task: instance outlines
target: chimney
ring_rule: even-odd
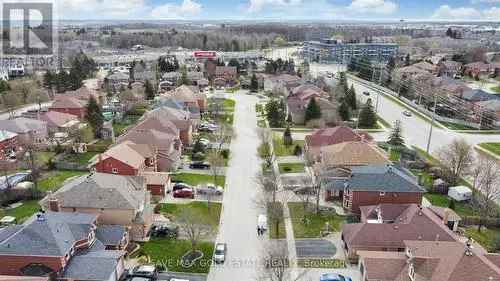
[[[57,198],[50,198],[49,201],[49,210],[53,212],[59,212],[60,210],[60,206],[59,202]]]

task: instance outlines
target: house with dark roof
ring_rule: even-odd
[[[10,226],[0,230],[0,275],[21,276],[42,276],[55,275],[55,278],[86,281],[105,280],[118,281],[124,273],[124,251],[118,250],[107,250],[95,233],[100,233],[99,237],[105,240],[123,242],[126,238],[126,229],[115,229],[113,233],[100,230],[98,223],[98,214],[71,212],[42,212],[33,216],[21,225]]]
[[[462,242],[436,240],[438,241],[406,240],[404,243],[404,249],[398,252],[364,251],[358,251],[360,257],[359,266],[362,276],[362,281],[427,281],[490,280],[495,281],[500,280],[500,260],[499,255],[485,253],[474,247],[468,246]]]
[[[472,89],[467,91],[466,92],[465,90],[461,96],[462,99],[469,102],[473,103],[485,101],[494,100],[500,100],[500,96],[492,94],[491,94],[480,89]]]
[[[152,224],[152,216],[153,212],[150,200],[150,194],[146,189],[145,181],[143,177],[139,176],[125,176],[102,173],[94,173],[87,176],[82,176],[68,182],[56,192],[45,198],[41,201],[41,205],[44,209],[63,212],[78,212],[94,214],[98,215],[99,223],[106,225],[120,225],[128,228],[131,240],[142,241],[148,237],[148,233]]]
[[[457,227],[461,218],[451,209],[439,209],[435,211],[430,208],[424,208],[416,204],[379,204],[377,205],[361,207],[360,223],[343,224],[342,229],[342,240],[349,259],[354,260],[358,258],[357,251],[401,251],[405,249],[404,240],[410,240],[433,241],[455,241],[459,238],[454,234],[452,230]]]
[[[419,185],[416,178],[408,171],[403,168],[388,164],[385,165],[376,165],[356,166],[349,168],[346,176],[342,177],[325,178],[323,182],[326,192],[326,200],[340,200],[344,208],[348,211],[356,214],[360,214],[360,208],[364,206],[368,206],[380,204],[421,204],[423,194],[426,190]]]

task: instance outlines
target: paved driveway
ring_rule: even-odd
[[[165,273],[160,273],[158,277],[158,280],[165,281],[169,281],[173,278],[177,279],[193,281],[206,281],[207,279],[206,275],[200,274],[179,273],[170,272],[167,272]]]
[[[337,249],[333,243],[327,240],[321,239],[301,239],[301,240],[295,240],[297,255],[298,258],[329,258],[333,257],[336,253]]]

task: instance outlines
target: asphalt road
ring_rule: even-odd
[[[212,266],[207,281],[232,281],[236,280],[247,281],[257,280],[260,264],[260,255],[264,241],[264,237],[258,237],[256,231],[257,216],[263,211],[258,209],[256,201],[258,194],[255,182],[255,178],[260,166],[260,161],[256,153],[259,142],[257,134],[257,121],[255,113],[255,105],[258,101],[257,97],[245,94],[244,90],[233,95],[237,102],[235,112],[234,128],[236,132],[236,137],[231,144],[232,157],[226,172],[226,187],[223,202],[223,208],[217,241],[227,243],[228,250],[225,265]]]
[[[30,110],[36,110],[40,107],[39,106],[38,104],[30,104],[14,110],[13,115],[16,116],[20,116],[21,114]],[[10,118],[10,114],[7,112],[2,112],[4,113],[0,113],[0,120],[6,120]],[[46,103],[42,103],[41,106],[42,108],[51,106],[52,104],[52,102],[48,102]]]
[[[321,239],[303,239],[295,241],[297,252],[297,258],[330,258],[334,256],[336,252],[336,249],[333,243],[327,240]]]

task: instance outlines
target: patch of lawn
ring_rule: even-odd
[[[392,149],[390,155],[389,160],[396,162],[398,162],[399,161],[401,157],[401,153],[400,151],[396,149]]]
[[[213,243],[209,242],[199,242],[197,249],[203,252],[204,256],[191,267],[183,267],[181,260],[182,256],[191,250],[191,243],[186,240],[160,239],[152,239],[142,245],[142,253],[150,257],[153,263],[166,267],[170,271],[178,272],[201,273],[208,273],[210,268],[214,247]]]
[[[326,268],[324,269],[331,268],[344,268],[346,267],[345,262],[344,260],[336,259],[298,259],[297,262],[298,267],[303,268]]]
[[[7,209],[1,209],[0,212],[0,218],[4,216],[12,216],[16,218],[18,223],[22,223],[23,222],[34,214],[39,211],[41,207],[39,206],[38,201],[39,200],[30,200],[28,201],[22,201],[22,205],[16,208],[5,210]]]
[[[295,146],[299,145],[303,150],[305,142],[306,141],[300,140],[295,140],[293,141],[293,145],[288,146],[284,145],[282,137],[278,137],[276,135],[273,139],[274,152],[276,156],[293,156],[294,154]]]
[[[37,152],[33,155],[35,155],[35,160],[36,164],[40,166],[44,166],[48,164],[51,158],[55,156],[57,154],[54,152],[47,152],[39,151],[41,152]]]
[[[223,106],[226,111],[228,111],[233,112],[235,108],[236,102],[235,100],[229,99],[225,99],[223,102]]]
[[[458,124],[447,122],[439,122],[446,127],[451,130],[478,130],[478,128],[476,128],[460,124]]]
[[[321,237],[321,231],[325,230],[325,223],[328,222],[332,231],[340,231],[341,225],[344,223],[345,219],[344,217],[337,214],[333,211],[329,212],[324,211],[317,215],[314,211],[314,207],[311,203],[307,209],[308,210],[304,210],[304,204],[299,202],[300,203],[288,203],[289,208],[293,226],[295,238],[317,238]],[[307,221],[308,222],[304,222],[304,212]]]
[[[496,86],[489,88],[494,92],[498,94],[500,94],[500,85]]]
[[[489,252],[499,252],[500,248],[499,250],[495,245],[495,239],[499,239],[500,235],[500,228],[488,227],[489,228],[483,227],[480,232],[477,231],[477,227],[470,227],[466,229],[466,235],[470,237],[471,237],[482,246]]]
[[[75,163],[81,166],[87,166],[89,162],[94,156],[98,154],[97,152],[87,152],[80,154],[70,153],[65,156],[64,159],[65,162]]]
[[[284,219],[282,215],[276,217],[280,217],[278,229],[277,228],[276,224],[271,221],[268,221],[268,228],[269,238],[272,239],[282,239],[286,238],[286,231]],[[282,210],[283,208],[282,207],[282,203],[280,202],[271,203],[268,204],[276,204],[281,205],[281,206],[274,205],[278,207],[271,209],[278,209]],[[268,208],[267,215],[268,218],[271,218],[272,216],[270,212],[270,208]]]
[[[160,212],[170,214],[175,222],[176,217],[181,216],[183,209],[189,209],[195,214],[201,217],[203,221],[208,223],[214,227],[217,228],[219,224],[222,205],[221,203],[210,202],[210,212],[207,202],[193,202],[188,204],[160,204]]]
[[[193,186],[206,183],[213,183],[213,176],[211,175],[191,174],[192,173],[181,173],[177,174],[173,174],[172,176],[172,180],[175,181],[181,181],[188,184]],[[218,176],[216,185],[218,185],[222,187],[225,187],[225,176]]]
[[[88,174],[88,172],[79,171],[61,170],[57,171],[51,172],[44,176],[44,180],[43,178],[38,184],[38,188],[41,190],[46,191],[55,191],[59,189],[67,179]]]
[[[420,155],[424,158],[428,160],[430,162],[435,165],[439,165],[440,164],[438,160],[433,156],[427,153],[426,151],[415,146],[412,146],[413,149]]]
[[[379,122],[386,128],[391,128],[392,126],[391,124],[386,121],[386,120],[379,116],[377,116],[377,118],[378,122]]]
[[[432,205],[442,207],[449,207],[451,199],[447,195],[434,193],[428,193],[423,196],[432,204]],[[455,201],[455,206],[454,210],[458,215],[463,216],[473,216],[474,212],[472,207],[469,203],[463,202],[459,202]]]
[[[301,173],[305,172],[305,164],[303,163],[279,163],[278,165],[281,174],[292,173]]]
[[[498,143],[483,143],[479,144],[480,147],[498,156],[500,156],[500,142],[496,142]]]

